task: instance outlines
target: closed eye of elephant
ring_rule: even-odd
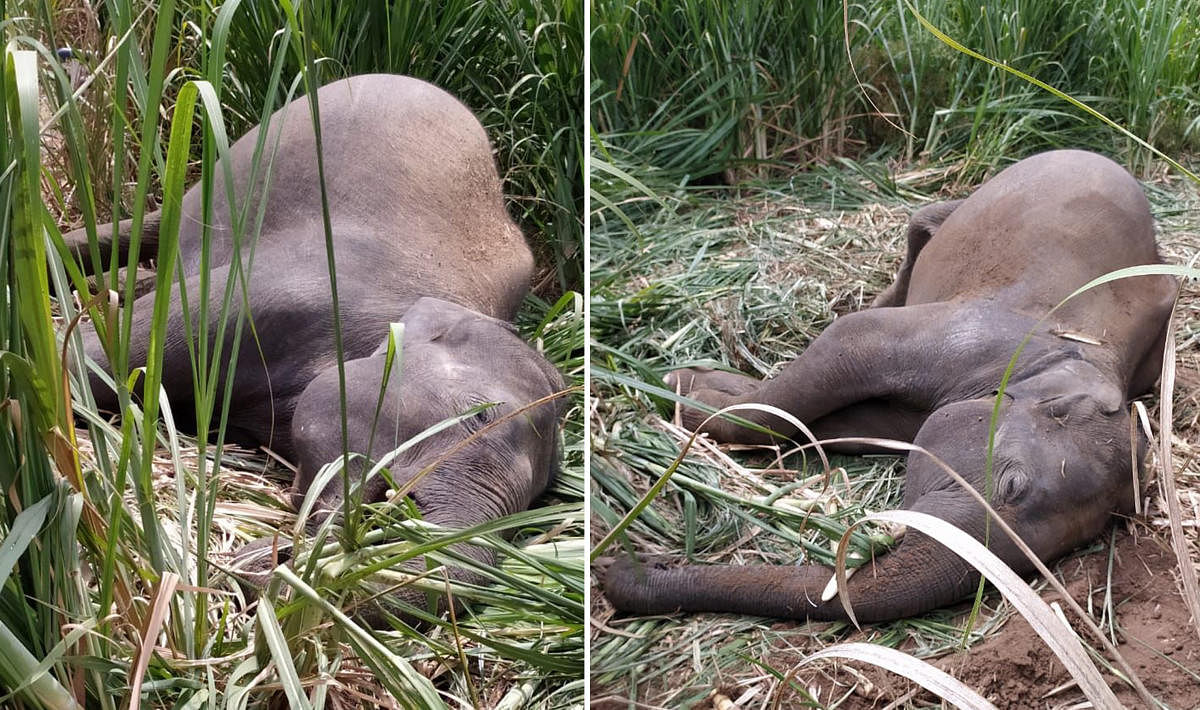
[[[1103,274],[1126,267],[1160,263],[1149,205],[1138,183],[1121,166],[1089,152],[1066,150],[1039,154],[1008,167],[964,200],[927,206],[913,214],[908,235],[908,249],[896,281],[868,309],[838,318],[796,359],[767,381],[705,368],[676,370],[666,380],[688,397],[715,408],[744,403],[772,404],[806,423],[818,438],[869,437],[909,440],[941,459],[983,493],[990,421],[998,383],[1022,340],[1032,331],[1006,389],[995,436],[992,506],[1043,561],[1051,561],[1096,537],[1113,513],[1132,509],[1129,400],[1150,390],[1157,377],[1177,283],[1168,276],[1142,276],[1114,281],[1075,297],[1043,323],[1038,321],[1076,289]],[[672,566],[620,557],[604,570],[604,595],[618,610],[642,614],[700,610],[801,619],[846,619],[841,599],[821,600],[833,570],[823,566]],[[848,596],[858,621],[885,621],[921,613],[962,599],[975,589],[980,577],[969,564],[927,536],[911,531],[896,549],[876,558],[849,581]],[[902,508],[941,517],[983,541],[986,511],[924,454],[909,454]],[[684,425],[726,443],[767,443],[771,436],[692,408],[683,409]],[[992,531],[989,547],[1019,574],[1033,568],[1007,537]],[[737,415],[786,437],[796,428],[766,411],[743,409]],[[835,444],[831,450],[860,454],[869,447]]]
[[[528,508],[550,483],[557,461],[558,421],[564,408],[552,396],[565,386],[555,367],[519,337],[511,323],[530,284],[534,260],[522,234],[506,213],[490,143],[480,122],[455,98],[426,82],[402,76],[364,74],[319,88],[324,175],[332,228],[344,349],[349,450],[375,461],[409,439],[480,404],[496,403],[485,415],[497,423],[469,440],[481,427],[471,418],[422,439],[389,467],[397,487],[436,463],[409,493],[426,521],[462,529]],[[339,388],[316,144],[307,97],[276,111],[265,128],[255,128],[232,145],[228,159],[238,209],[249,204],[247,225],[259,221],[254,258],[244,299],[258,339],[245,329],[237,360],[221,378],[233,377],[228,426],[243,444],[267,446],[298,466],[293,494],[301,501],[323,465],[342,457]],[[203,243],[209,245],[210,321],[220,313],[224,286],[238,257],[233,238],[224,166],[216,165],[209,229],[204,229],[203,191],[196,185],[183,198],[178,260],[187,285],[187,315],[178,288],[172,293],[165,346],[163,386],[177,413],[193,405],[192,363],[183,319],[198,322]],[[146,364],[154,293],[134,301],[130,368]],[[389,323],[404,323],[402,364],[383,387]],[[250,544],[240,558],[251,577],[265,578],[271,545]],[[317,508],[325,514],[340,509],[343,483],[336,479],[320,490]],[[117,398],[94,370],[89,382],[100,409],[116,410]],[[253,174],[259,130],[266,130],[271,177]],[[210,323],[210,350],[226,360],[234,344],[235,328],[224,328],[224,341],[216,342],[217,323]],[[85,332],[85,350],[103,371],[110,367],[96,333]],[[381,501],[387,492],[381,476],[364,485],[364,501]],[[461,544],[450,549],[490,564],[492,550]],[[89,251],[83,230],[64,236],[68,249],[82,255]],[[130,225],[126,221],[103,251],[127,249]],[[157,239],[158,213],[148,215],[142,246]],[[422,608],[424,592],[402,590],[397,596]],[[232,324],[243,299],[237,298],[226,323]],[[452,577],[471,578],[463,569],[451,569]]]

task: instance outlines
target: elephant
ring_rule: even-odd
[[[427,429],[484,404],[496,404],[420,440],[390,462],[391,479],[399,489],[430,465],[436,465],[408,494],[427,522],[464,529],[526,509],[545,490],[556,472],[563,378],[556,368],[517,334],[512,322],[531,282],[535,260],[522,232],[507,214],[489,139],[473,112],[445,91],[418,79],[393,75],[361,75],[327,84],[318,90],[321,149],[336,268],[344,364],[348,450],[374,462]],[[177,413],[194,404],[189,335],[201,320],[199,274],[206,268],[212,287],[208,302],[209,349],[227,363],[236,337],[233,322],[243,307],[254,328],[244,327],[238,356],[221,377],[218,393],[232,377],[228,436],[247,445],[267,447],[297,466],[292,497],[298,508],[322,466],[343,456],[339,385],[316,138],[307,98],[298,98],[235,142],[216,168],[209,213],[198,184],[183,196],[178,258],[192,331],[185,330],[185,306],[177,287],[171,294],[163,360],[163,387]],[[101,339],[91,331],[84,334],[86,355],[98,365],[89,372],[89,385],[100,409],[117,410],[117,396],[101,375],[111,370]],[[134,301],[129,367],[141,367],[147,361],[154,292]],[[262,583],[274,565],[272,538],[246,545],[236,556],[237,567],[251,582]],[[225,281],[238,278],[239,263],[246,271],[244,300],[237,289],[220,343],[216,335]],[[344,485],[336,479],[319,491],[314,522],[340,509]],[[401,364],[385,383],[389,323],[404,323]],[[115,240],[100,244],[103,259],[115,249],[127,258],[133,223],[119,222]],[[90,251],[85,231],[78,230],[63,237],[67,253],[82,256]],[[377,475],[363,485],[363,501],[382,501],[389,485]],[[155,245],[162,212],[148,213],[141,244]],[[488,563],[495,559],[490,548],[462,544],[450,549]],[[239,250],[231,224],[238,211],[245,215],[246,240]],[[401,590],[396,597],[424,608],[425,593]],[[259,138],[270,172],[254,167]],[[366,465],[356,458],[343,475],[362,475]],[[451,569],[451,577],[475,579],[461,569]],[[230,206],[224,175],[232,175]]]
[[[907,231],[907,251],[895,282],[866,309],[837,318],[794,360],[768,381],[701,366],[670,372],[665,381],[693,400],[714,409],[747,402],[774,405],[806,423],[819,440],[866,436],[912,442],[945,462],[981,493],[1044,563],[1096,538],[1113,513],[1130,513],[1134,501],[1129,400],[1150,390],[1158,375],[1178,282],[1168,275],[1145,275],[1113,281],[1084,292],[1042,320],[1059,302],[1095,277],[1125,267],[1160,263],[1149,204],[1136,179],[1110,159],[1077,149],[1038,154],[1008,166],[963,200],[932,204],[914,212]],[[676,565],[659,558],[643,563],[622,555],[602,569],[604,594],[616,609],[629,613],[726,612],[802,620],[846,620],[842,599],[823,594],[833,569],[817,564],[790,566]],[[973,567],[929,536],[910,530],[895,548],[865,563],[843,589],[859,622],[879,622],[908,617],[954,603],[974,592],[980,579]],[[987,516],[983,507],[923,452],[911,451],[907,459],[902,508],[937,516],[984,542]],[[685,406],[682,423],[723,443],[765,443],[778,437]],[[1004,371],[1027,333],[1031,335],[1004,390],[994,442],[994,474],[988,487],[986,457],[992,413]],[[1018,574],[1031,573],[1033,565],[994,524],[988,547]],[[797,428],[768,412],[743,410],[736,414],[787,439]],[[869,444],[841,443],[827,449],[852,454],[878,450]]]

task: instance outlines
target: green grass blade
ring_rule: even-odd
[[[331,604],[287,567],[281,567],[277,572],[278,576],[311,603],[316,605],[336,621],[350,638],[365,651],[369,651],[371,659],[378,663],[387,663],[386,667],[375,667],[381,680],[400,679],[402,684],[391,689],[395,697],[410,703],[420,701],[415,707],[438,708],[443,706],[429,680],[415,671],[407,661],[395,655],[369,633]]]
[[[281,628],[273,607],[264,600],[260,600],[257,617],[261,633],[275,664],[280,683],[288,700],[289,706],[303,710],[312,710],[293,660],[293,653],[289,646]]]
[[[43,669],[39,669],[39,663],[6,625],[0,622],[0,677],[7,688],[22,688],[22,694],[30,701],[43,707],[58,710],[73,710],[81,707],[67,690],[51,675]]]
[[[4,586],[13,568],[45,521],[53,498],[48,494],[46,497],[21,512],[12,523],[7,535],[0,542],[0,587]]]
[[[32,383],[36,406],[30,413],[39,431],[46,432],[60,421],[61,400],[58,358],[47,294],[49,290],[44,235],[41,223],[40,192],[41,166],[38,121],[38,76],[35,53],[31,51],[6,52],[5,65],[8,93],[6,97],[16,163],[11,213],[12,267],[21,277],[14,282],[15,302],[19,304],[18,315],[29,350],[28,356],[36,376]]]
[[[912,5],[911,0],[904,0],[909,10],[925,28],[940,40],[957,51],[1011,74],[1065,101],[1119,132],[1151,152],[1159,158],[1193,181],[1200,184],[1200,176],[1193,172],[1140,137],[1090,106],[1062,91],[1005,63],[997,61],[966,47],[936,27]]]

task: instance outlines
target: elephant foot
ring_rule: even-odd
[[[704,367],[692,367],[672,371],[663,379],[667,386],[692,399],[717,409],[753,399],[753,395],[761,383],[757,379],[741,374]],[[712,434],[721,441],[731,439],[720,434],[725,431],[724,421],[715,420],[705,423],[712,413],[684,405],[681,409],[681,419],[684,427],[691,431],[701,431]]]
[[[761,382],[751,376],[700,366],[674,370],[667,374],[664,380],[669,387],[677,389],[683,396],[692,396],[692,393],[703,390],[710,390],[737,397],[749,395],[757,389]]]
[[[109,285],[107,273],[90,275],[87,279],[89,291],[93,294],[101,294],[114,291],[123,302],[129,274],[128,268],[120,268],[115,283]],[[154,290],[156,283],[156,274],[153,270],[142,269],[137,272],[137,278],[134,285],[134,300]]]

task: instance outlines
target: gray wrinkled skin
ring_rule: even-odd
[[[908,251],[896,281],[868,309],[838,319],[777,376],[767,381],[705,368],[674,371],[666,379],[690,397],[714,407],[753,401],[777,406],[807,423],[820,439],[848,436],[891,438],[915,442],[946,462],[981,492],[985,489],[985,455],[995,390],[1021,340],[1049,310],[1078,287],[1107,272],[1134,265],[1159,263],[1149,205],[1135,179],[1107,158],[1081,151],[1054,151],[1026,159],[1006,169],[965,200],[925,206],[910,220]],[[1074,299],[1038,328],[1020,358],[1007,389],[996,436],[992,505],[1045,562],[1095,538],[1114,511],[1128,512],[1132,504],[1129,399],[1149,391],[1157,378],[1176,282],[1167,276],[1145,276],[1108,283]],[[721,611],[800,619],[846,619],[840,600],[820,601],[832,571],[825,567],[670,566],[658,560],[645,566],[621,557],[604,569],[606,598],[628,612]],[[913,615],[956,601],[974,590],[979,577],[964,561],[924,535],[910,531],[897,549],[876,559],[851,579],[848,595],[859,621],[881,621]],[[903,508],[937,515],[983,540],[985,512],[923,453],[909,455]],[[771,438],[721,419],[701,427],[720,442],[759,443]],[[1019,573],[1033,569],[1008,538],[993,527],[990,548]],[[746,411],[737,413],[790,437],[796,428],[766,413]],[[695,431],[707,414],[685,408],[684,424]],[[853,454],[871,450],[865,445],[832,447]]]
[[[332,83],[319,90],[324,168],[333,228],[345,355],[350,451],[377,458],[429,427],[484,402],[500,405],[423,441],[394,462],[391,471],[399,486],[483,425],[564,388],[558,371],[518,337],[510,324],[529,286],[534,259],[520,231],[506,213],[489,140],[472,112],[447,93],[418,79],[368,74]],[[342,456],[333,321],[314,136],[306,97],[276,112],[268,124],[265,153],[273,155],[270,181],[250,175],[258,127],[233,144],[230,157],[236,199],[250,202],[248,225],[265,205],[246,297],[259,343],[245,333],[235,371],[229,424],[235,440],[268,447],[298,465],[294,494],[297,504],[308,491],[320,466]],[[448,458],[419,483],[411,495],[426,520],[451,527],[467,527],[525,509],[549,484],[555,465],[559,404],[552,402],[509,419]],[[212,195],[210,322],[215,319],[235,255],[222,166],[218,165]],[[178,292],[172,295],[162,382],[176,412],[192,410],[192,374]],[[203,205],[198,185],[184,196],[179,259],[188,284],[193,324],[198,321]],[[392,373],[371,449],[367,449],[381,386],[389,322],[404,322],[403,369]],[[153,292],[135,301],[131,367],[145,364]],[[241,571],[261,582],[269,565],[270,540],[252,544],[240,555]],[[339,509],[343,484],[336,479],[320,494],[319,511]],[[116,409],[116,395],[93,374],[91,386],[101,409]],[[148,215],[142,254],[152,256],[158,213]],[[85,342],[88,356],[108,368],[99,340],[90,332]],[[386,495],[382,477],[365,488],[365,501],[379,501]],[[86,236],[80,231],[66,236],[67,246],[86,254]],[[224,342],[209,345],[231,351],[238,296]],[[459,552],[491,562],[491,551],[460,545]],[[126,249],[130,224],[126,222],[115,249]],[[401,595],[424,607],[424,594]]]

